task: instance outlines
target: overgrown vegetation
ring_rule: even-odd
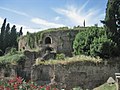
[[[117,47],[117,43],[116,43],[111,39],[107,38],[106,31],[102,28],[95,27],[92,27],[88,28],[88,29],[81,32],[77,34],[73,45],[74,50],[74,54],[77,55],[81,55],[81,54],[93,56],[100,56],[102,58],[107,58],[116,56],[118,53]]]
[[[17,64],[17,62],[21,60],[25,60],[26,57],[25,56],[22,52],[15,51],[17,50],[14,48],[13,47],[9,53],[5,55],[0,57],[0,63],[6,63]]]
[[[45,33],[49,33],[55,31],[53,32],[57,32],[63,30],[63,31],[68,30],[86,30],[84,29],[89,27],[74,27],[73,29],[71,28],[65,27],[62,27],[58,28],[52,28],[45,30],[35,33],[30,33],[28,32],[26,36],[23,36],[27,38],[28,45],[29,45],[31,49],[34,49],[36,44],[39,45],[42,41],[42,39]],[[70,36],[68,32],[69,38]]]
[[[107,5],[105,21],[102,21],[102,22],[105,26],[105,28],[101,29],[97,27],[91,27],[86,30],[87,31],[83,31],[78,34],[75,39],[74,44],[73,46],[75,55],[79,55],[82,54],[94,56],[99,56],[103,58],[107,58],[120,56],[120,27],[120,1],[118,0],[108,0],[108,4]]]
[[[96,58],[94,57],[82,55],[79,55],[75,56],[70,58],[70,57],[63,58],[65,59],[60,59],[52,60],[44,61],[44,62],[38,59],[37,59],[35,64],[37,65],[42,64],[48,65],[49,64],[66,64],[76,62],[86,62],[99,63],[103,61],[101,58],[97,57]]]
[[[65,58],[65,56],[62,52],[61,54],[57,54],[56,57],[57,60],[64,60]]]

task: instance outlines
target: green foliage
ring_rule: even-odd
[[[10,38],[11,42],[10,43],[10,47],[17,47],[18,46],[17,41],[17,37],[16,26],[14,24],[13,27],[11,29]]]
[[[15,47],[17,49],[18,46],[17,39],[19,35],[18,34],[16,31],[16,27],[14,24],[13,26],[10,31],[10,26],[9,22],[6,26],[6,18],[5,18],[1,28],[0,39],[0,49],[2,50],[3,54],[4,54],[7,48],[10,47]],[[21,31],[21,33],[22,33],[22,32]]]
[[[33,49],[35,48],[35,45],[39,45],[42,41],[43,37],[45,33],[50,33],[54,31],[54,32],[63,31],[70,30],[68,31],[75,30],[85,30],[86,27],[79,27],[71,29],[72,28],[65,27],[62,27],[58,28],[52,28],[45,30],[35,33],[29,33],[28,31],[26,36],[23,36],[27,38],[27,42],[30,48]],[[67,35],[70,39],[71,36],[70,31],[68,34],[67,32]],[[61,40],[62,42],[62,37]],[[87,26],[87,28],[88,28],[88,27]]]
[[[27,39],[28,44],[32,50],[33,48],[34,50],[36,43],[38,46],[41,42],[44,34],[49,32],[56,31],[56,32],[60,30],[71,30],[67,27],[62,27],[58,28],[51,28],[47,30],[42,31],[35,33],[29,33],[28,31],[26,36],[25,36]]]
[[[120,44],[119,41],[120,43],[119,37],[120,39],[120,34],[119,36],[120,32],[120,10],[119,12],[120,8],[119,10],[120,5],[120,1],[118,0],[108,0],[106,12],[105,23],[104,22],[105,26],[105,30],[106,28],[108,38],[110,38],[119,45],[119,49],[120,48]]]
[[[18,34],[19,38],[22,34],[23,35],[22,29],[24,28],[21,27],[19,32]]]
[[[29,45],[31,49],[35,47],[35,35],[34,37],[35,32],[34,34],[29,33],[27,36],[28,44]]]
[[[21,60],[24,60],[26,58],[25,55],[19,52],[15,52],[14,50],[14,48],[11,52],[5,55],[0,57],[0,63],[9,63],[13,64],[14,62],[14,64]],[[14,52],[14,53],[13,54],[13,52]]]
[[[82,31],[76,35],[76,38],[75,38],[73,46],[74,50],[74,54],[79,55],[81,54],[95,56],[99,56],[103,58],[113,57],[118,53],[117,50],[118,52],[117,48],[117,44],[110,39],[108,39],[106,33],[104,29],[97,27],[89,27],[91,28],[86,29],[88,30]]]
[[[5,18],[1,28],[0,41],[0,48],[3,52],[4,50],[4,37],[6,24],[6,18]]]
[[[3,43],[4,47],[4,51],[10,44],[10,24],[8,23],[6,27],[6,29],[4,35],[4,39]]]
[[[4,35],[6,24],[6,18],[5,18],[1,28],[1,36],[5,36]]]
[[[116,43],[114,42],[112,41],[114,40],[109,39],[105,36],[101,36],[103,37],[95,38],[90,46],[90,55],[95,56],[99,56],[103,58],[106,58],[113,57],[117,56],[118,52],[117,48],[118,50],[118,48]]]
[[[7,52],[11,55],[13,55],[17,53],[17,52],[16,48],[11,48],[10,52]]]
[[[36,65],[42,64],[47,65],[51,64],[49,65],[56,64],[66,64],[78,62],[82,62],[80,63],[84,62],[84,64],[87,63],[91,64],[89,63],[96,63],[94,64],[103,62],[103,60],[101,58],[97,57],[96,58],[94,57],[82,55],[76,55],[78,56],[70,57],[66,57],[63,59],[57,60],[59,59],[54,60],[50,60],[44,61],[44,62],[38,59],[36,59]]]
[[[116,90],[117,88],[116,89],[116,84],[114,84],[110,85],[106,83],[94,89],[95,90]]]
[[[65,58],[65,56],[62,52],[61,54],[57,54],[56,57],[57,60],[64,60]]]

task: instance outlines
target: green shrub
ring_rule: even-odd
[[[82,55],[80,54],[95,56],[100,56],[102,58],[106,58],[113,57],[118,55],[118,48],[116,43],[114,42],[113,41],[113,40],[107,38],[106,31],[104,29],[97,27],[91,27],[87,29],[87,30],[79,32],[76,36],[74,42],[73,46],[74,50],[74,54],[77,55]]]
[[[11,47],[10,52],[7,53],[13,55],[17,53],[17,52],[16,48],[12,48]]]
[[[65,58],[65,56],[62,52],[61,54],[57,54],[56,57],[57,60],[64,60]]]
[[[25,60],[25,58],[26,58],[24,54],[20,52],[18,52],[14,53],[15,54],[11,53],[13,54],[9,53],[5,55],[0,57],[0,63],[9,63],[14,64],[12,63],[16,64],[18,61]]]

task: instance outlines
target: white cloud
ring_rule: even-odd
[[[53,19],[56,21],[60,20],[61,17],[57,16]]]
[[[21,27],[23,27],[23,31],[22,29],[24,36],[27,32],[28,31],[31,33],[39,31],[37,30],[39,29],[34,29],[24,25],[16,24],[9,22],[6,23],[10,23],[10,27],[13,27],[11,26],[15,25],[18,33]],[[3,23],[4,19],[0,17],[0,29]]]
[[[14,25],[16,25],[18,29],[17,30],[22,26],[24,27],[24,32],[26,33],[29,29],[29,32],[36,32],[42,29],[43,31],[43,29],[54,28],[66,26],[62,24],[53,23],[55,22],[50,22],[46,20],[39,18],[35,18],[27,14],[27,13],[15,10],[3,7],[0,7],[0,9],[5,10],[9,12],[11,12],[15,14],[16,14],[27,17],[32,18],[30,19],[32,23],[33,22],[35,24],[36,24],[40,25],[41,29],[31,29],[30,27],[22,25],[16,24]],[[59,20],[61,18],[57,16],[55,19],[55,20]],[[2,21],[3,22],[0,17],[0,23]],[[11,23],[11,25],[12,25],[12,24]]]
[[[83,25],[84,19],[86,21],[86,25],[89,26],[93,25],[97,23],[101,26],[103,24],[100,24],[100,20],[103,19],[104,15],[103,13],[102,15],[100,11],[102,10],[98,9],[94,9],[94,8],[87,10],[89,11],[84,11],[86,5],[88,4],[89,0],[84,4],[82,4],[84,5],[80,7],[78,8],[77,8],[71,5],[67,6],[67,8],[54,8],[53,10],[59,14],[63,15],[64,16],[69,20],[70,20],[72,24],[73,22],[76,26],[76,24],[79,25]]]
[[[3,23],[4,19],[0,17],[0,28]]]
[[[16,27],[18,33],[21,27],[23,27],[23,29],[22,30],[24,35],[26,35],[28,31],[29,32],[32,33],[37,32],[42,30],[44,29],[38,28],[31,28],[31,27],[20,24],[16,24],[10,23],[11,28],[14,24]]]
[[[40,25],[47,28],[53,28],[62,27],[66,25],[60,24],[59,24],[47,21],[43,19],[39,18],[32,18],[31,21],[36,24]]]
[[[8,11],[16,14],[28,17],[30,17],[28,14],[23,12],[11,9],[3,7],[0,7],[0,9]]]

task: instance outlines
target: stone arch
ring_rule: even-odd
[[[52,42],[52,41],[51,37],[46,37],[45,40],[45,44],[51,44]]]

